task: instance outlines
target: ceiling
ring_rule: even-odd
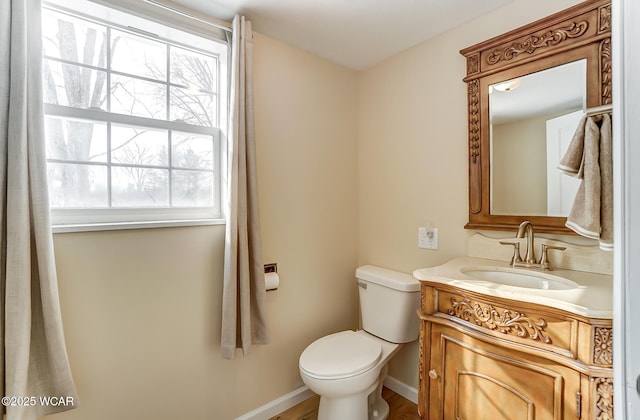
[[[255,31],[305,50],[334,62],[356,70],[363,70],[391,56],[508,3],[514,0],[173,0],[174,2],[229,22],[237,14],[246,16],[251,22]]]

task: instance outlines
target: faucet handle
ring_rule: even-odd
[[[567,248],[566,247],[558,246],[554,246],[550,245],[542,244],[542,254],[539,265],[545,270],[549,271],[553,270],[548,257],[548,250],[550,249],[563,251]]]
[[[500,241],[500,244],[505,245],[511,245],[514,247],[514,251],[513,255],[509,264],[512,266],[516,263],[522,262],[522,258],[521,258],[519,250],[520,250],[520,242]]]

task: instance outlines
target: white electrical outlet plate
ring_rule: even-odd
[[[438,249],[438,228],[432,228],[418,227],[418,248],[429,249]]]
[[[425,249],[438,249],[438,228],[434,228],[418,227],[418,247]]]
[[[426,228],[424,227],[419,227],[418,230],[418,248],[427,248],[427,235]]]

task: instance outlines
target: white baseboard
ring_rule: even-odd
[[[303,401],[316,395],[305,386],[303,386],[295,390],[247,413],[234,420],[262,420],[270,418],[291,408]],[[383,384],[392,391],[417,404],[418,397],[418,393],[417,389],[406,384],[393,377],[387,376]]]
[[[295,390],[247,413],[235,419],[236,420],[265,420],[283,412],[305,400],[314,396],[315,394],[305,386],[303,386]]]
[[[418,391],[417,389],[406,384],[391,376],[387,376],[383,383],[385,387],[411,401],[417,405],[418,399]]]

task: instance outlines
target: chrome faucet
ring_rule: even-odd
[[[520,255],[520,242],[516,241],[517,242],[500,241],[501,244],[508,245],[512,245],[514,248],[514,254],[509,264],[513,267],[517,267],[534,268],[546,270],[553,270],[548,257],[548,249],[565,250],[565,247],[542,244],[542,255],[539,261],[535,258],[534,243],[534,228],[530,221],[523,221],[519,226],[516,238],[521,239],[526,237],[526,251],[524,261]]]

